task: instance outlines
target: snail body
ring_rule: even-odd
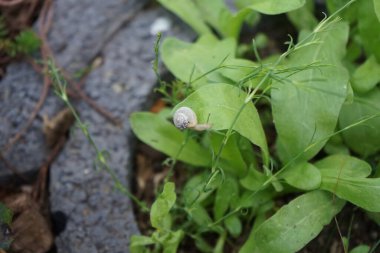
[[[181,107],[175,111],[173,118],[173,122],[176,127],[182,130],[187,128],[191,128],[198,131],[202,131],[210,128],[212,126],[208,124],[198,124],[197,117],[195,113],[191,108],[187,107]]]

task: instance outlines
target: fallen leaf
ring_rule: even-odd
[[[46,115],[43,116],[43,131],[45,135],[46,142],[47,144],[50,148],[55,146],[58,142],[62,136],[66,134],[75,121],[74,115],[73,114],[70,109],[66,108],[57,113],[53,118],[49,119],[50,118]]]
[[[4,200],[6,206],[13,211],[14,217],[11,226],[13,243],[11,245],[11,251],[17,253],[44,253],[48,251],[53,244],[53,233],[52,235],[50,224],[42,212],[39,206],[31,197],[29,193],[22,192],[7,196]]]

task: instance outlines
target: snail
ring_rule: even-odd
[[[203,131],[212,127],[211,126],[210,124],[198,124],[197,117],[195,113],[191,108],[187,107],[179,107],[175,112],[173,118],[174,125],[178,128],[182,130],[188,128],[190,128],[199,131]]]

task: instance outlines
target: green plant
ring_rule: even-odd
[[[10,233],[9,226],[12,220],[12,212],[5,206],[1,203],[0,204],[0,249],[8,249],[12,241],[10,237]]]
[[[170,84],[160,88],[174,107],[172,113],[181,107],[190,107],[195,113],[199,123],[208,124],[212,127],[202,132],[195,132],[191,129],[179,130],[162,115],[145,112],[134,113],[130,118],[132,129],[139,139],[170,157],[172,170],[177,160],[188,164],[192,175],[182,189],[178,189],[176,199],[170,173],[153,207],[162,206],[163,214],[151,209],[151,221],[154,231],[151,236],[133,236],[131,243],[131,252],[175,252],[182,237],[190,239],[201,252],[222,252],[226,245],[240,248],[240,252],[297,252],[318,235],[325,225],[330,223],[348,201],[368,212],[380,212],[380,181],[378,168],[380,145],[380,110],[379,69],[380,7],[377,0],[327,0],[327,8],[331,14],[318,23],[313,14],[313,1],[298,0],[276,1],[237,0],[238,12],[232,13],[222,0],[158,0],[167,8],[179,16],[199,34],[198,40],[192,44],[173,38],[166,38],[160,48],[162,60],[173,75],[183,84],[182,89],[170,94]],[[290,37],[287,50],[278,57],[261,58],[254,39],[252,47],[256,61],[236,57],[240,28],[245,21],[254,26],[263,14],[274,14],[287,13],[288,19],[300,30],[296,44]],[[264,135],[273,120],[276,133],[276,145],[270,150]],[[275,200],[290,193],[299,195],[286,205],[278,207]],[[256,105],[260,105],[271,116],[263,125]],[[245,243],[235,245],[229,238],[245,237]],[[361,245],[350,252],[368,252],[370,247]],[[213,246],[206,242],[210,236],[216,239]],[[261,153],[256,152],[254,146],[260,147]],[[157,219],[166,226],[157,226]],[[155,67],[157,73],[158,51]],[[244,224],[251,224],[248,231]]]
[[[144,201],[140,201],[125,187],[109,165],[107,161],[108,153],[106,150],[100,150],[93,139],[89,131],[88,127],[81,119],[79,115],[70,101],[67,92],[67,83],[56,66],[52,59],[48,61],[44,63],[48,68],[48,74],[51,79],[55,94],[64,103],[74,116],[77,126],[82,132],[87,139],[91,146],[94,150],[96,155],[95,163],[98,168],[102,169],[109,174],[114,182],[114,186],[116,190],[127,196],[138,205],[141,210],[145,212],[149,210]]]
[[[13,38],[8,36],[8,30],[2,17],[0,15],[0,51],[4,52],[7,55],[11,57],[15,57],[19,55],[28,55],[34,52],[39,48],[41,43],[39,38],[37,34],[31,29],[27,29],[22,31]]]

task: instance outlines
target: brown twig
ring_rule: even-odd
[[[44,163],[40,168],[37,180],[36,181],[32,191],[32,197],[37,203],[42,204],[44,201],[46,197],[46,185],[48,177],[49,167],[59,154],[63,147],[67,139],[63,134],[49,155],[47,159]]]
[[[26,0],[12,0],[8,1],[4,0],[0,0],[0,6],[13,6],[21,3],[25,1]]]
[[[38,113],[42,107],[46,99],[51,83],[49,77],[46,75],[44,75],[43,82],[43,86],[40,97],[26,123],[22,128],[22,129],[15,134],[2,149],[4,151],[8,151],[16,142],[20,140],[30,127],[32,124]],[[50,9],[51,5],[51,0],[46,0],[42,8],[41,13],[41,20],[45,21],[40,23],[40,36],[42,40],[41,53],[43,58],[47,58],[49,49],[46,49],[46,37],[49,28],[51,23],[52,13]]]
[[[30,59],[30,62],[33,68],[44,76],[43,81],[43,86],[40,97],[26,123],[7,143],[2,149],[4,151],[9,151],[14,144],[22,138],[30,127],[44,103],[51,85],[51,81],[47,73],[47,67],[46,65],[42,68]],[[54,59],[54,56],[47,40],[47,35],[51,26],[53,14],[52,1],[50,0],[45,0],[41,10],[39,22],[39,35],[42,41],[41,50],[41,55],[44,62],[46,62],[50,59]],[[81,89],[82,84],[85,82],[87,74],[78,83],[74,82],[67,73],[65,78],[73,89],[68,91],[69,95],[80,98],[83,100],[96,111],[116,126],[121,126],[121,121],[104,108],[100,106]]]

